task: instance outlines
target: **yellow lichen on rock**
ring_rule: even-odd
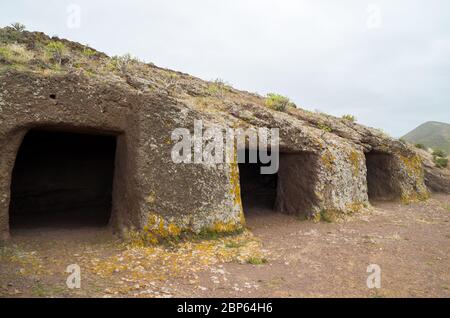
[[[345,212],[348,214],[353,214],[358,213],[368,208],[368,205],[364,203],[354,202],[346,205]]]
[[[404,165],[406,166],[408,175],[413,176],[419,177],[423,176],[422,162],[421,158],[417,155],[414,155],[410,157],[408,157],[400,155],[401,156],[399,156]]]
[[[429,200],[430,194],[424,183],[424,176],[423,163],[419,155],[416,154],[409,157],[404,156],[400,155],[399,157],[406,171],[406,173],[414,182],[413,186],[409,189],[405,189],[401,195],[401,201],[405,204]]]
[[[322,162],[326,168],[328,170],[332,170],[334,165],[336,158],[329,150],[327,150],[322,154],[321,158]]]
[[[407,204],[425,201],[429,199],[430,198],[430,194],[428,190],[424,188],[422,191],[413,191],[401,194],[401,201],[403,204]]]
[[[170,239],[178,239],[182,232],[181,228],[176,224],[169,222],[165,221],[164,219],[159,216],[155,214],[149,214],[147,224],[144,226],[142,239],[147,243],[151,244],[155,244],[159,243],[163,240]]]
[[[211,229],[212,230],[216,233],[220,234],[223,233],[232,233],[238,231],[242,229],[242,225],[237,222],[230,221],[230,222],[215,222]]]
[[[240,182],[239,173],[237,153],[237,149],[235,147],[232,155],[233,159],[230,165],[230,194],[233,198],[234,208],[239,210],[239,219],[241,223],[241,226],[245,226],[245,218],[242,205],[241,194]]]
[[[353,169],[354,175],[358,177],[360,172],[360,164],[362,160],[362,157],[358,151],[352,150],[349,157],[351,163],[353,167]]]

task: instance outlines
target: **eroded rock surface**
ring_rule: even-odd
[[[198,233],[202,231],[229,232],[241,229],[244,225],[245,217],[241,201],[239,172],[234,153],[229,163],[215,164],[173,163],[170,153],[175,142],[170,137],[175,128],[187,128],[193,133],[195,120],[202,120],[204,127],[235,128],[279,128],[281,154],[276,206],[279,211],[318,219],[325,215],[337,216],[360,211],[370,206],[366,154],[376,152],[389,159],[389,165],[379,165],[389,182],[389,191],[404,202],[424,200],[428,195],[421,156],[410,146],[373,129],[345,120],[319,113],[314,113],[298,108],[290,108],[282,112],[267,108],[264,98],[256,94],[240,91],[220,82],[207,82],[191,76],[134,60],[111,58],[102,53],[76,43],[48,37],[41,33],[17,32],[9,28],[0,29],[2,52],[0,60],[0,231],[2,238],[9,237],[9,216],[11,176],[18,150],[25,135],[32,129],[111,135],[117,139],[111,221],[111,225],[122,234],[152,242],[189,232]],[[63,43],[65,62],[58,65],[46,49],[50,42]],[[374,189],[384,189],[385,178],[373,178]],[[433,178],[427,169],[427,179]]]
[[[425,182],[427,186],[431,191],[441,193],[450,194],[450,167],[444,168],[438,168],[433,161],[432,155],[428,152],[420,149],[416,149],[417,153],[422,157],[425,174]]]

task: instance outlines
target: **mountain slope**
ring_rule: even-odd
[[[437,149],[441,149],[450,154],[450,124],[438,122],[426,122],[404,136],[403,139],[411,143],[418,144],[422,144],[430,148]]]

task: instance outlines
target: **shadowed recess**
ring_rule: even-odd
[[[264,166],[259,159],[257,163],[243,163],[239,164],[241,191],[244,212],[247,216],[250,214],[258,214],[276,212],[298,216],[302,215],[307,216],[311,215],[316,201],[314,189],[317,179],[317,159],[314,155],[307,153],[280,153],[279,164],[279,168],[277,174],[267,175],[261,174],[260,168]],[[247,149],[246,154],[246,158],[248,158],[249,151]]]
[[[249,155],[251,151],[247,150],[245,151],[246,163],[239,163],[239,169],[240,177],[241,195],[244,211],[246,214],[258,212],[269,212],[274,210],[275,203],[277,192],[277,184],[278,174],[261,174],[261,167],[266,166],[261,161],[258,154],[256,163],[249,163]]]
[[[400,194],[393,174],[395,167],[392,155],[386,153],[376,152],[366,153],[367,177],[369,199],[372,201],[380,200],[381,201],[391,201],[399,198]]]
[[[111,215],[112,201],[112,192],[116,144],[116,137],[112,136],[80,134],[61,132],[31,130],[25,137],[19,150],[13,171],[11,188],[10,225],[12,229],[44,227],[71,228],[86,226],[104,226],[108,224]]]

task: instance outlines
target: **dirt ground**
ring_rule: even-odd
[[[125,244],[113,236],[108,229],[87,228],[70,230],[44,229],[30,229],[13,233],[13,239],[0,247],[0,296],[5,297],[372,297],[450,297],[450,195],[434,195],[430,202],[407,205],[391,202],[375,203],[373,212],[357,215],[340,223],[315,223],[265,211],[254,211],[247,216],[248,231],[237,236],[181,243],[175,247],[143,247],[136,244]],[[66,267],[71,264],[79,264],[81,271],[81,289],[68,289]],[[381,289],[368,289],[366,282],[368,275],[367,268],[371,263],[381,266]]]

